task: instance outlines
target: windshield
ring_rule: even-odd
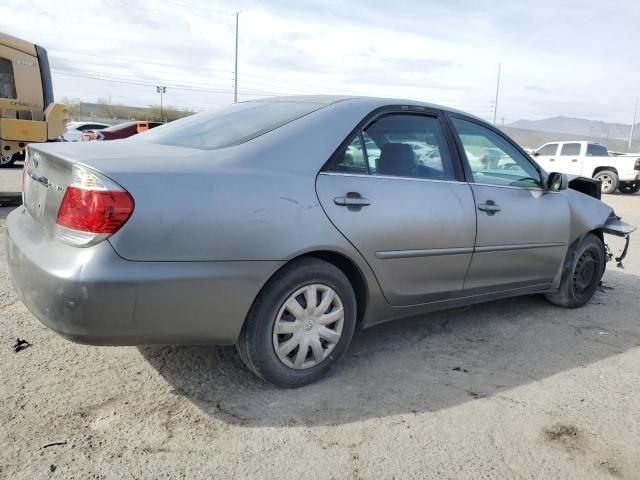
[[[254,101],[234,104],[188,117],[157,128],[138,136],[139,140],[149,141],[169,145],[200,149],[216,149],[240,144],[270,131],[321,108],[322,104],[309,102],[287,101]]]

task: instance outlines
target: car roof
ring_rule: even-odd
[[[416,106],[446,111],[453,113],[457,113],[474,118],[486,123],[486,120],[480,118],[467,112],[444,106],[437,104],[421,101],[407,99],[386,97],[363,96],[325,95],[296,95],[294,96],[286,96],[268,97],[252,100],[248,100],[243,103],[258,102],[275,102],[282,101],[315,103],[326,106],[341,102],[356,102],[369,104],[372,110],[378,108],[397,105]]]

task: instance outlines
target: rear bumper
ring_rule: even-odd
[[[43,241],[25,208],[19,207],[7,217],[6,239],[7,257],[12,284],[18,295],[30,311],[44,324],[61,335],[76,342],[99,345],[182,344],[234,344],[251,305],[261,287],[283,262],[132,262],[120,258],[107,241],[86,249],[72,247],[53,241]]]

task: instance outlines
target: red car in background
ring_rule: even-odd
[[[106,140],[111,140],[127,138],[136,134],[141,133],[155,127],[162,125],[162,122],[140,121],[131,121],[119,124],[97,131],[93,130],[83,132],[81,139],[83,141]]]

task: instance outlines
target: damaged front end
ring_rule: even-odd
[[[627,255],[630,239],[630,235],[637,227],[628,224],[613,212],[612,212],[602,228],[602,232],[608,234],[624,238],[625,240],[625,244],[620,256],[614,258],[617,263],[617,267],[624,268],[622,262]],[[614,257],[609,248],[605,243],[607,259],[611,261]]]

